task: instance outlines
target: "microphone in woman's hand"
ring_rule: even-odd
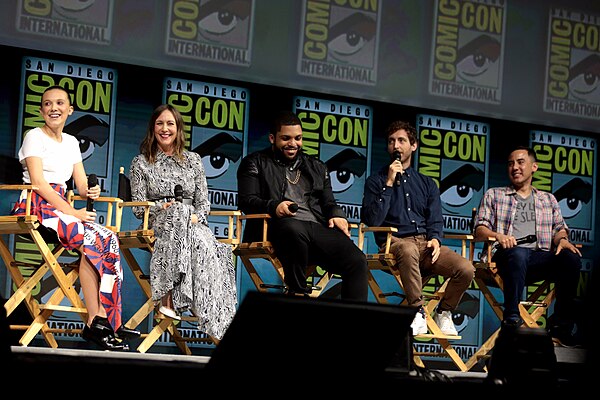
[[[299,208],[298,204],[296,203],[292,203],[288,205],[288,210],[293,213],[297,212]]]
[[[181,203],[183,202],[183,189],[181,185],[177,184],[178,185],[175,185],[174,191],[175,201]]]
[[[98,185],[98,181],[97,176],[96,174],[90,174],[88,177],[88,189],[92,187],[94,187]],[[86,211],[93,211],[94,201],[95,200],[88,197],[86,207]]]

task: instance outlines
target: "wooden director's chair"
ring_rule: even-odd
[[[234,254],[238,256],[258,292],[266,293],[271,289],[276,289],[287,293],[287,288],[284,282],[284,272],[283,267],[275,252],[271,242],[267,239],[268,235],[268,226],[269,214],[244,214],[240,212],[237,221],[237,229],[238,235],[241,235],[244,221],[259,221],[262,225],[260,237],[256,238],[258,241],[249,241],[245,238],[241,241],[235,249]],[[320,276],[317,265],[312,265],[308,267],[307,274],[308,279],[307,284],[311,291],[309,297],[317,297],[323,293],[327,285],[334,275],[326,271]],[[266,260],[273,266],[279,280],[274,283],[265,283],[266,271],[259,273],[254,262],[261,259]]]
[[[82,329],[74,327],[70,324],[50,326],[49,320],[55,312],[77,313],[82,321],[82,327],[87,322],[87,311],[78,291],[77,286],[79,259],[80,255],[68,253],[58,241],[56,235],[45,228],[35,215],[31,215],[30,205],[32,194],[38,188],[32,184],[0,184],[0,192],[16,199],[20,191],[26,191],[27,197],[26,214],[21,216],[5,215],[0,216],[0,254],[12,280],[13,292],[4,305],[8,317],[12,314],[21,303],[25,305],[32,319],[31,324],[10,324],[10,330],[25,331],[19,340],[20,346],[28,346],[39,332],[49,347],[58,348],[56,335],[67,336],[81,333]],[[66,199],[71,202],[83,198],[74,195],[69,181]],[[12,236],[15,242],[15,254],[11,251],[5,238]],[[110,205],[107,220],[109,226],[113,220]],[[118,199],[100,198],[95,201],[104,201],[113,202]],[[19,163],[17,171],[22,171]]]
[[[157,312],[151,293],[150,276],[145,273],[134,255],[134,251],[145,251],[149,253],[153,253],[155,238],[154,231],[148,227],[149,209],[155,204],[149,201],[139,202],[132,201],[129,178],[124,174],[124,167],[120,167],[119,176],[119,198],[123,200],[118,203],[116,216],[120,249],[131,271],[147,299],[125,324],[126,328],[135,329],[154,311],[153,319],[155,323],[150,332],[141,334],[143,340],[137,348],[139,352],[144,353],[148,351],[165,332],[169,333],[171,338],[182,353],[190,356],[192,352],[187,343],[194,342],[217,344],[219,340],[209,335],[196,337],[186,337],[181,334],[179,327],[180,321],[174,319]],[[127,230],[122,228],[123,208],[144,207],[145,211],[141,226],[137,229]],[[228,217],[228,236],[219,240],[234,246],[239,242],[234,234],[235,223],[234,218],[238,215],[238,211],[211,211],[209,215]],[[181,321],[194,322],[198,318],[190,316],[181,316]]]
[[[369,253],[365,253],[366,255],[369,272],[368,277],[368,284],[378,303],[383,304],[389,304],[387,297],[400,295],[400,292],[384,293],[372,272],[374,271],[384,271],[392,275],[402,290],[404,291],[399,269],[396,265],[396,260],[394,255],[390,251],[391,240],[392,234],[398,230],[392,227],[369,227],[361,222],[359,232],[358,247],[364,251],[365,238],[365,234],[369,232],[383,232],[387,233],[385,252]],[[449,280],[446,280],[434,293],[430,294],[424,293],[423,296],[426,302],[424,307],[426,314],[426,321],[429,333],[414,336],[415,339],[432,339],[438,342],[443,350],[443,353],[413,352],[413,360],[416,365],[423,368],[425,366],[420,356],[449,357],[460,371],[468,371],[467,367],[462,359],[450,343],[450,340],[458,340],[462,337],[458,335],[446,335],[442,333],[439,327],[435,322],[432,315],[443,296]],[[423,277],[423,283],[428,282],[431,277]],[[463,250],[463,256],[466,256],[466,246]]]
[[[458,234],[445,236],[462,241],[463,254],[468,246],[469,259],[476,269],[474,281],[500,323],[503,318],[503,303],[498,298],[498,291],[503,292],[503,282],[492,259],[492,247],[495,243],[495,238],[489,237],[482,241],[476,241],[473,234]],[[539,320],[544,316],[555,297],[554,285],[548,281],[540,281],[518,306],[520,315],[524,322],[524,326],[531,328],[540,328]],[[482,360],[487,360],[491,351],[500,332],[500,325],[485,341],[475,353],[464,363],[469,371]],[[473,208],[471,225],[473,228],[477,210]],[[477,250],[478,244],[483,244],[483,252],[479,255]]]
[[[464,247],[468,241],[469,248],[469,258],[472,262],[476,270],[474,279],[479,289],[499,321],[503,320],[503,304],[494,293],[492,289],[496,288],[503,292],[503,282],[497,270],[495,263],[491,261],[492,255],[492,247],[495,242],[494,238],[487,238],[484,243],[485,258],[476,256],[476,242],[472,234],[461,237]],[[538,320],[544,316],[555,297],[554,285],[548,281],[540,281],[534,290],[526,295],[524,300],[518,305],[520,315],[524,322],[524,326],[531,328],[539,328]],[[470,370],[482,360],[488,359],[500,331],[499,326],[485,341],[480,347],[466,362],[466,366]]]

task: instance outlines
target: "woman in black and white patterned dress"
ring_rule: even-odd
[[[205,171],[200,155],[184,148],[183,120],[181,115],[172,105],[161,105],[155,109],[150,119],[145,137],[140,146],[140,153],[131,161],[130,176],[133,201],[154,201],[155,205],[150,210],[149,222],[156,235],[156,241],[150,265],[152,299],[160,303],[159,311],[165,315],[177,319],[181,313],[189,310],[199,318],[199,329],[212,336],[221,339],[236,311],[237,297],[232,250],[230,245],[218,241],[210,229],[207,219],[210,209]],[[183,189],[183,201],[174,201],[175,185],[181,185]],[[141,220],[144,209],[138,206],[133,212]]]

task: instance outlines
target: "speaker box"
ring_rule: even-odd
[[[557,362],[552,339],[545,329],[519,328],[512,328],[502,327],[495,344],[489,364],[487,379],[495,383],[520,385],[534,382],[538,385],[545,385],[553,388],[557,381]]]
[[[224,336],[213,352],[205,370],[219,377],[234,376],[256,377],[261,376],[294,377],[303,376],[329,376],[336,375],[348,378],[355,376],[362,379],[381,376],[388,367],[408,366],[413,354],[409,339],[410,325],[416,312],[416,308],[394,305],[344,301],[335,299],[320,299],[253,292],[248,292]]]
[[[0,295],[0,359],[7,359],[12,356],[11,349],[10,330],[5,308],[3,304],[7,301],[2,297]]]

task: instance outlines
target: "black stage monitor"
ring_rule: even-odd
[[[393,359],[409,342],[410,325],[416,313],[416,308],[396,305],[383,305],[375,303],[342,301],[343,300],[300,297],[254,292],[248,292],[224,336],[215,349],[206,368],[207,372],[223,377],[296,376],[340,376],[373,377],[383,373]]]

